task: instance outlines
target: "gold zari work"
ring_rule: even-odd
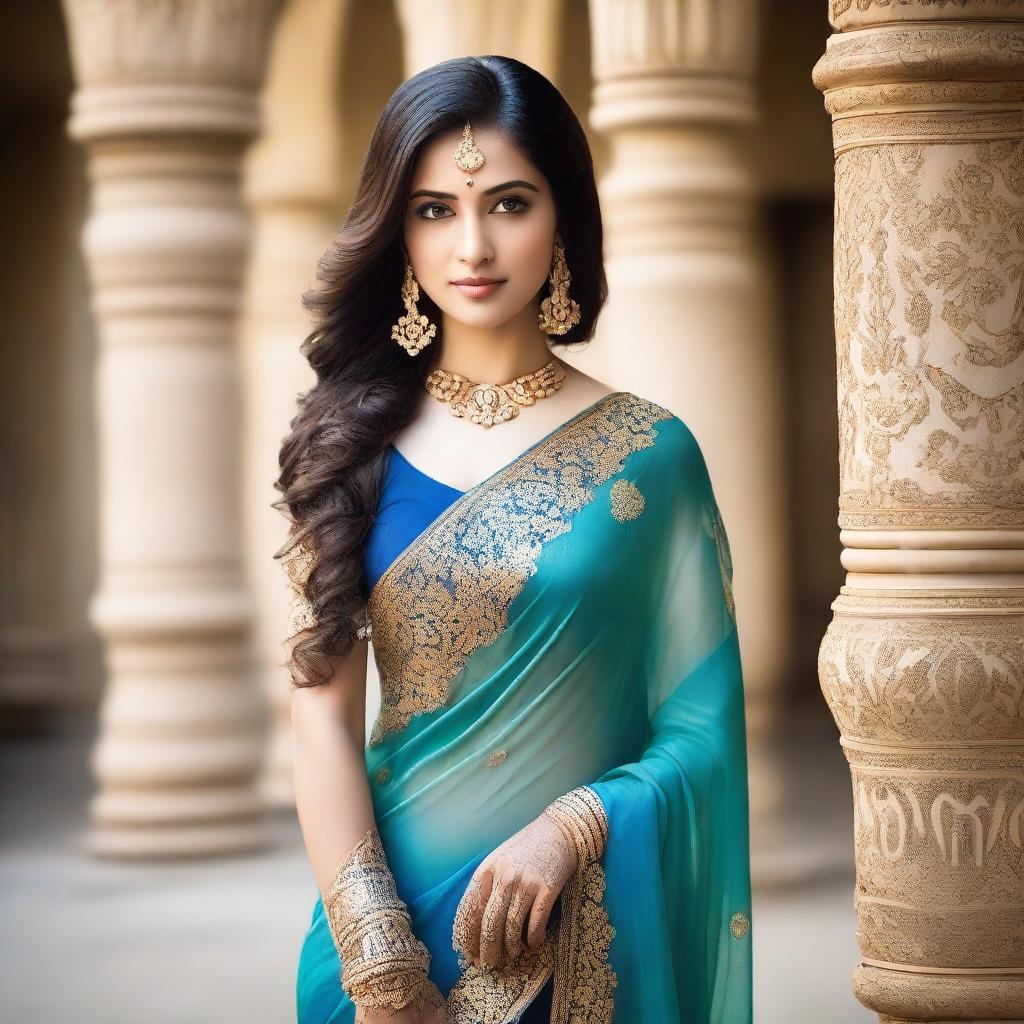
[[[447,703],[449,681],[462,669],[473,650],[495,640],[506,627],[509,607],[536,569],[536,563],[545,543],[571,529],[573,516],[594,498],[594,488],[621,470],[628,454],[654,445],[656,422],[673,417],[666,408],[628,392],[612,392],[490,478],[462,495],[391,563],[371,592],[367,606],[374,625],[374,648],[381,689],[381,705],[368,745],[378,745],[387,734],[403,729],[414,715],[438,709]]]
[[[286,640],[290,640],[299,633],[316,625],[316,618],[311,605],[305,596],[305,586],[314,561],[312,553],[301,543],[296,545],[282,561],[289,593],[289,612],[286,630]]]
[[[730,922],[730,929],[733,936],[737,939],[741,939],[747,934],[750,924],[749,918],[744,912],[740,911],[732,915]]]
[[[448,1011],[454,1024],[508,1024],[518,1017],[553,974],[552,1022],[562,1024],[612,1024],[615,988],[619,982],[609,962],[609,948],[615,932],[604,907],[605,875],[601,861],[595,860],[576,869],[560,893],[558,914],[552,916],[544,942],[535,952],[527,948],[512,962],[496,969],[466,965],[460,955],[463,971],[448,996]],[[586,786],[572,792],[585,803],[585,815],[594,820],[597,833],[607,838],[609,822],[599,796]]]
[[[341,984],[355,1005],[368,1008],[400,1008],[408,1006],[444,1006],[444,998],[427,976],[430,960],[429,950],[412,932],[407,906],[398,895],[377,828],[373,827],[365,833],[339,865],[333,882],[323,901],[326,919],[342,965]]]
[[[488,756],[487,763],[489,767],[496,767],[505,761],[507,757],[507,752],[504,750],[500,750]]]
[[[637,518],[643,511],[645,507],[645,500],[643,494],[631,481],[620,479],[613,484],[610,494],[612,515],[620,522]]]

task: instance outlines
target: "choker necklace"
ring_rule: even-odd
[[[536,400],[552,394],[560,388],[567,375],[558,362],[553,359],[537,370],[515,378],[504,384],[474,382],[459,374],[438,368],[429,373],[425,382],[426,389],[439,400],[449,404],[452,415],[462,417],[487,428],[495,424],[505,422],[517,416],[521,407],[535,404]]]

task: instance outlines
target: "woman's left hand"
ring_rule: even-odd
[[[573,843],[556,823],[545,814],[541,814],[488,855],[477,867],[458,906],[453,927],[453,945],[469,962],[486,967],[500,967],[519,956],[524,947],[524,925],[526,929],[526,944],[531,951],[540,948],[553,907],[564,886],[577,867],[577,852]]]

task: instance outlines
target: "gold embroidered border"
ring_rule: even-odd
[[[614,1008],[614,991],[619,981],[608,960],[610,944],[616,932],[603,905],[605,874],[601,862],[595,862],[582,871],[575,872],[560,896],[563,906],[559,930],[551,1020],[552,1024],[573,1024],[584,1021],[590,1024],[611,1024]]]
[[[413,715],[434,710],[447,704],[449,681],[460,671],[474,650],[495,640],[506,627],[509,606],[533,573],[544,543],[571,529],[573,516],[594,498],[594,488],[621,470],[628,454],[655,444],[655,423],[673,416],[666,408],[629,392],[614,392],[562,427],[485,483],[457,500],[403,552],[374,587],[368,600],[381,693],[381,706],[367,745],[378,745],[388,733],[403,730]]]
[[[461,955],[458,960],[464,969],[447,997],[447,1007],[452,1024],[508,1024],[522,1014],[551,976],[555,966],[555,952],[558,939],[558,926],[549,925],[548,935],[540,948],[534,951],[526,950],[512,963],[496,970],[463,963]]]
[[[452,1024],[509,1024],[525,1010],[553,974],[552,1024],[612,1024],[615,990],[619,981],[609,961],[610,942],[616,933],[603,902],[607,880],[601,859],[575,871],[560,894],[558,920],[550,922],[544,944],[536,951],[525,950],[514,962],[498,970],[463,965],[462,973],[446,999]],[[607,814],[598,797],[595,812],[601,816],[607,833]]]

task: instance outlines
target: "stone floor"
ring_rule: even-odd
[[[9,739],[0,747],[0,949],[0,1020],[28,1024],[212,1024],[285,1024],[294,1020],[293,987],[296,957],[316,896],[294,815],[281,813],[273,823],[274,846],[263,854],[194,863],[139,864],[96,861],[81,853],[87,800],[93,788],[87,762],[95,726],[91,717],[63,719],[46,737]],[[791,855],[775,850],[774,859],[791,867],[774,875],[789,882],[755,889],[752,918],[755,961],[755,1020],[760,1024],[873,1024],[876,1020],[850,993],[850,975],[858,959],[852,898],[851,800],[848,773],[833,723],[820,699],[813,699],[788,717],[777,745],[799,799],[781,815],[779,834],[785,835]]]

